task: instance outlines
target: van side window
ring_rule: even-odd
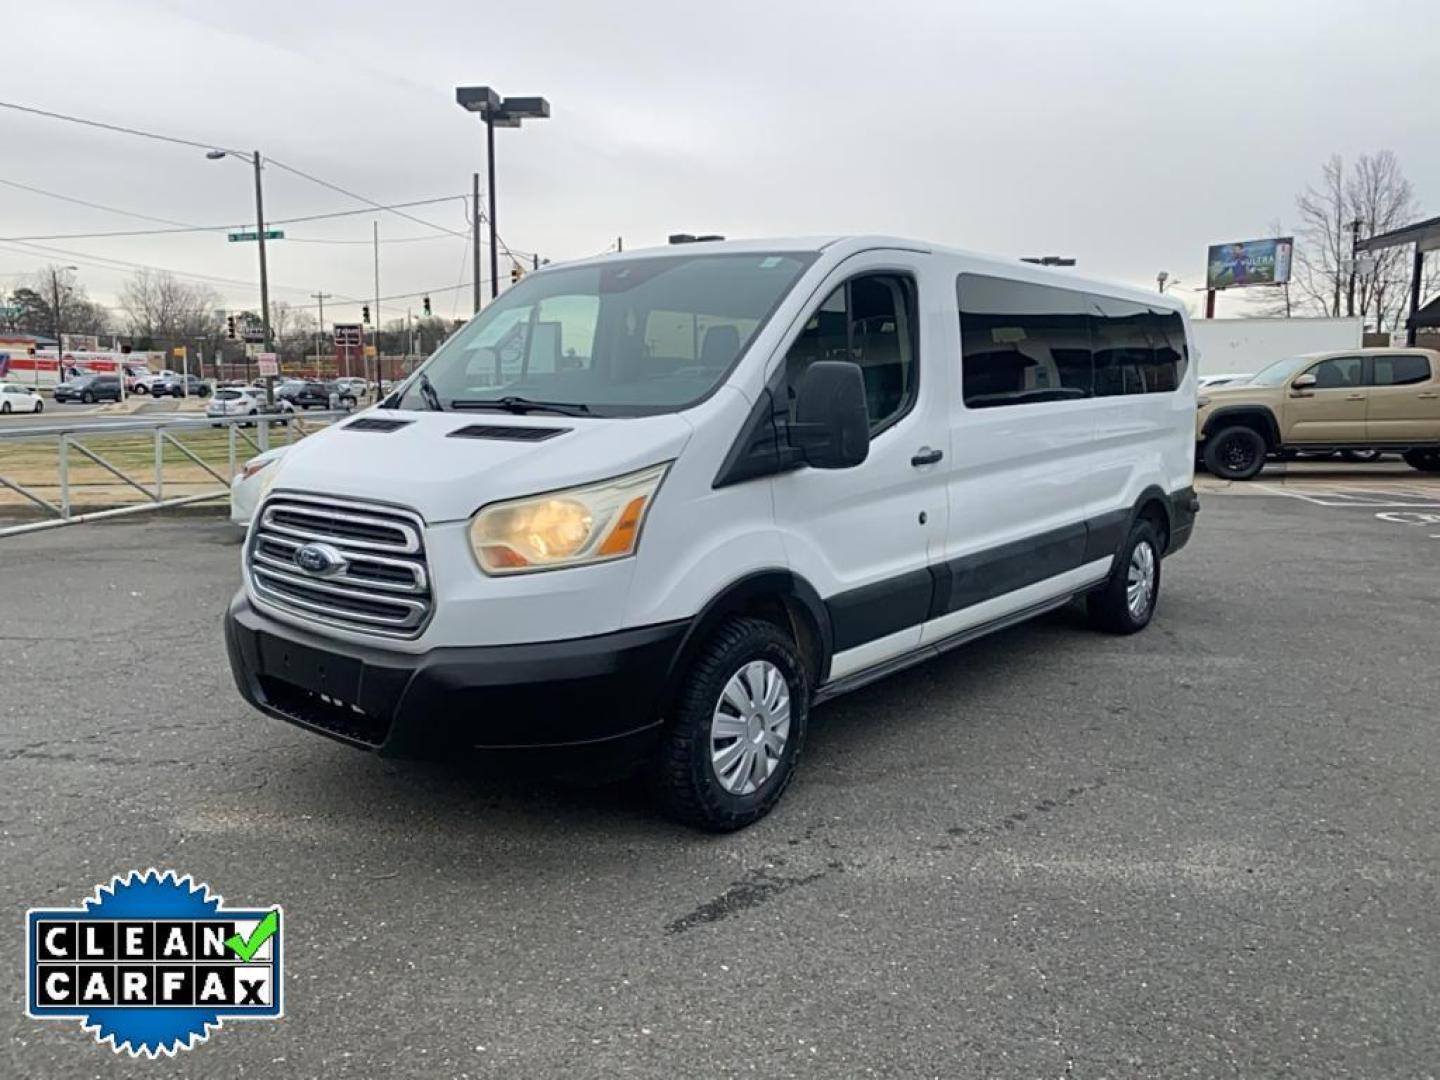
[[[1177,313],[1158,311],[1142,304],[1106,297],[1091,296],[1090,300],[1092,340],[1094,345],[1095,393],[1100,396],[1164,393],[1175,391],[1183,380],[1188,361],[1182,317]]]
[[[1403,355],[1399,356],[1377,355],[1372,357],[1373,371],[1371,384],[1379,386],[1410,385],[1428,381],[1431,375],[1429,359],[1421,355]]]
[[[1084,295],[1074,291],[980,275],[961,274],[956,282],[962,344],[962,382],[964,403],[971,409],[1089,398],[1092,393],[1091,350]]]
[[[918,379],[918,352],[915,319],[915,286],[909,278],[891,274],[871,274],[849,280],[832,292],[812,315],[787,354],[785,375],[792,419],[796,396],[808,366],[818,360],[848,360],[860,366],[864,380],[871,433],[877,433],[908,411],[915,398]]]

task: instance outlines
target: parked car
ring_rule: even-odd
[[[159,378],[151,383],[149,392],[156,397],[168,396],[177,398],[186,396],[207,397],[211,392],[210,385],[196,375],[178,375],[173,374]]]
[[[1440,471],[1440,352],[1422,349],[1382,348],[1306,354],[1278,361],[1239,385],[1206,390],[1197,401],[1197,451],[1207,470],[1228,480],[1248,480],[1259,474],[1269,456],[1347,453],[1355,460],[1374,460],[1380,453],[1397,452],[1414,468],[1430,472]]]
[[[79,401],[87,404],[102,401],[120,401],[122,396],[120,378],[114,375],[85,375],[57,385],[54,392],[54,397],[57,402]]]
[[[264,389],[247,388],[223,388],[216,390],[206,407],[206,416],[212,418],[226,418],[240,416],[257,416],[265,412],[267,403]],[[294,406],[291,402],[277,398],[276,403],[278,410],[284,413],[294,413]]]
[[[363,378],[346,376],[333,380],[338,392],[358,400],[366,395],[368,387],[367,381]]]
[[[636,761],[671,815],[706,830],[736,830],[764,816],[787,789],[805,737],[810,706],[1083,596],[1097,628],[1126,635],[1144,629],[1156,610],[1162,560],[1189,542],[1198,505],[1194,490],[1195,356],[1182,299],[927,244],[867,237],[694,244],[545,268],[504,293],[440,348],[392,403],[292,446],[248,533],[240,591],[225,616],[228,656],[241,694],[266,715],[389,756],[463,747],[568,746],[593,766],[612,754]],[[566,309],[565,327],[524,333],[497,350],[507,331],[553,301]],[[584,365],[564,365],[562,340],[588,343]],[[473,372],[500,369],[501,385],[476,388]],[[1012,695],[1026,693],[1023,662],[1009,680]],[[870,732],[875,740],[912,738],[898,728]]]
[[[44,406],[43,398],[32,389],[17,383],[0,383],[0,414],[21,413],[42,413]]]
[[[259,503],[273,482],[276,470],[274,466],[290,447],[283,446],[270,449],[247,461],[231,483],[231,521],[240,526],[248,526]]]
[[[311,380],[297,380],[284,383],[276,389],[276,398],[288,401],[298,408],[304,410],[315,408],[324,409],[339,407],[339,395],[334,392],[329,384]]]

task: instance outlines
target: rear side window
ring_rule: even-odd
[[[1372,384],[1379,386],[1410,385],[1428,381],[1431,375],[1429,359],[1421,355],[1379,356],[1372,357],[1373,367]]]
[[[1140,303],[1090,295],[1064,288],[963,273],[956,282],[962,339],[963,393],[966,406],[978,408],[1175,391],[1182,384],[1188,361],[1183,321],[1179,313],[1154,309]]]
[[[957,283],[963,358],[963,398],[968,407],[981,408],[1087,398],[1093,394],[1091,346],[1083,293],[980,275],[961,274]]]

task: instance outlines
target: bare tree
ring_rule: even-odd
[[[272,340],[276,350],[283,359],[303,359],[312,345],[317,321],[316,316],[306,308],[294,306],[283,300],[276,300],[270,304],[270,320]]]
[[[214,340],[218,332],[220,295],[208,286],[182,282],[169,272],[143,269],[136,272],[122,287],[119,294],[120,305],[127,315],[131,334],[140,348],[148,348],[185,343],[197,340]]]
[[[43,335],[74,334],[101,336],[111,332],[111,319],[105,308],[90,300],[84,286],[77,281],[73,268],[53,266],[32,275],[9,295],[5,306],[16,309],[15,313],[7,316],[0,325],[5,329]]]
[[[1348,170],[1338,154],[1323,163],[1319,185],[1308,185],[1295,201],[1299,220],[1293,261],[1291,294],[1295,309],[1325,316],[1361,315],[1377,332],[1402,326],[1408,306],[1412,250],[1408,247],[1392,248],[1352,261],[1353,240],[1362,239],[1399,228],[1419,218],[1420,210],[1414,191],[1392,151],[1383,150],[1360,156]],[[1436,274],[1430,273],[1424,291],[1434,288]]]

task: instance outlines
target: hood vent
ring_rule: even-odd
[[[449,433],[449,437],[527,442],[540,442],[568,432],[569,428],[536,427],[512,425],[487,425],[475,424],[457,429]]]
[[[347,430],[364,431],[386,433],[395,431],[413,422],[409,420],[387,419],[372,417],[363,417],[342,425]]]

